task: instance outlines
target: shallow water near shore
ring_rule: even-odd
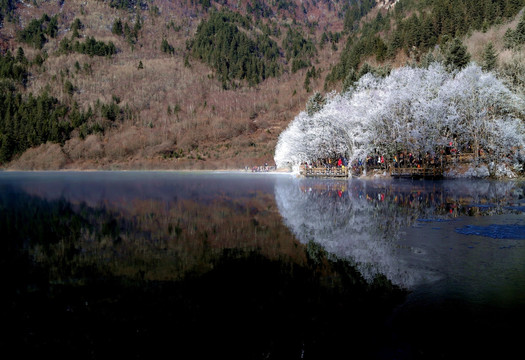
[[[14,349],[18,354],[77,358],[154,357],[167,353],[179,358],[325,359],[356,358],[393,359],[469,357],[481,355],[507,356],[520,348],[521,332],[516,330],[525,320],[525,182],[513,181],[465,180],[330,180],[300,179],[289,175],[233,172],[125,172],[0,172],[0,231],[2,235],[3,324],[10,332],[0,342],[5,353]]]

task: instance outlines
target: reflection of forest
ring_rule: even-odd
[[[0,200],[5,210],[0,226],[5,237],[15,244],[20,241],[25,243],[26,249],[36,261],[50,267],[52,276],[57,282],[80,275],[74,272],[90,267],[116,275],[122,275],[134,278],[139,277],[152,280],[175,280],[184,278],[188,273],[203,273],[212,269],[215,261],[225,249],[235,249],[240,252],[257,251],[270,259],[293,257],[296,261],[305,262],[304,251],[298,247],[290,233],[280,222],[271,194],[259,194],[255,197],[219,197],[209,204],[187,199],[168,201],[137,198],[123,206],[106,203],[93,207],[82,202],[72,203],[64,199],[47,201],[21,192],[2,191]]]
[[[344,275],[328,261],[323,250],[314,246],[301,246],[282,222],[271,190],[257,184],[251,187],[245,185],[251,182],[232,183],[210,182],[206,187],[193,179],[187,183],[179,181],[175,187],[169,182],[155,180],[150,187],[140,180],[120,183],[95,182],[73,188],[69,182],[63,186],[52,181],[6,188],[0,193],[0,204],[10,211],[4,212],[0,227],[12,244],[25,243],[24,251],[39,264],[49,270],[50,278],[59,283],[86,278],[85,270],[140,280],[178,280],[212,271],[225,253],[241,257],[254,252],[269,260],[302,267],[314,266],[323,279],[329,279],[331,286],[342,281],[341,276],[360,277],[349,267]]]
[[[63,355],[68,358],[89,352],[90,358],[125,357],[162,357],[168,352],[184,358],[210,358],[227,354],[229,358],[264,358],[269,352],[280,358],[289,358],[306,349],[311,358],[322,358],[332,352],[336,358],[346,349],[330,347],[335,338],[339,344],[351,337],[362,346],[352,351],[357,354],[376,350],[367,334],[378,329],[387,313],[401,300],[403,293],[386,282],[368,285],[354,268],[342,261],[329,262],[320,248],[301,246],[281,221],[272,193],[267,192],[251,193],[234,197],[223,194],[210,201],[194,201],[190,199],[150,199],[137,196],[123,207],[114,199],[96,206],[87,204],[77,197],[73,203],[63,197],[47,200],[43,191],[40,196],[30,195],[14,186],[2,186],[0,193],[0,227],[5,247],[0,255],[0,268],[4,276],[5,306],[0,306],[2,318],[11,334],[0,341],[1,348],[16,348],[21,355]],[[346,328],[350,321],[357,326],[355,330]]]
[[[302,192],[329,197],[350,197],[356,199],[365,199],[369,202],[374,203],[389,202],[401,208],[409,208],[424,212],[431,208],[433,216],[444,215],[481,215],[508,210],[517,209],[525,204],[524,198],[525,194],[525,185],[513,182],[465,181],[457,181],[433,182],[431,186],[426,182],[408,182],[374,181],[367,184],[359,181],[336,181],[322,182],[311,180],[303,182],[299,185]]]
[[[277,184],[275,189],[277,204],[286,224],[301,242],[318,244],[333,256],[351,261],[369,282],[382,275],[397,285],[409,288],[419,283],[433,280],[438,275],[429,268],[416,269],[409,259],[417,249],[401,249],[398,244],[404,228],[412,226],[416,220],[445,220],[464,215],[480,215],[522,210],[523,204],[524,185],[512,182],[470,181],[396,181],[388,180],[366,181],[360,180],[342,181],[302,179],[293,182]]]

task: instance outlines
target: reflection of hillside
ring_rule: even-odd
[[[64,351],[69,357],[89,350],[92,357],[122,356],[159,357],[170,351],[177,355],[189,353],[189,358],[213,358],[223,354],[230,358],[293,358],[304,348],[311,358],[340,358],[348,348],[333,348],[334,341],[340,345],[351,339],[361,346],[352,351],[357,354],[374,352],[379,329],[387,315],[402,299],[405,293],[385,282],[368,285],[354,268],[342,261],[329,262],[320,249],[302,247],[282,222],[272,193],[274,181],[266,177],[266,188],[245,181],[213,182],[209,176],[190,184],[178,181],[154,190],[155,182],[139,181],[135,188],[130,182],[119,190],[116,185],[106,186],[98,180],[82,182],[82,187],[67,181],[52,181],[48,178],[29,187],[24,174],[22,181],[7,185],[0,178],[0,228],[3,238],[4,250],[0,255],[0,268],[5,276],[6,305],[2,314],[8,328],[15,329],[3,344],[10,343],[24,354]],[[192,199],[188,190],[207,181],[206,193],[218,196]],[[109,194],[109,201],[97,202],[83,196],[96,193],[93,188]],[[158,198],[141,192],[139,188],[157,191]],[[136,189],[121,200],[123,189]]]
[[[216,200],[208,203],[184,199],[174,201],[136,198],[124,207],[119,204],[104,203],[96,207],[88,206],[85,202],[71,203],[64,199],[46,200],[4,187],[0,199],[0,206],[10,210],[5,215],[19,230],[15,233],[3,233],[12,242],[28,239],[27,248],[34,259],[52,268],[52,277],[59,281],[80,275],[74,272],[91,267],[100,271],[134,278],[138,276],[152,280],[175,280],[184,278],[188,273],[203,273],[213,269],[215,260],[226,248],[244,252],[257,251],[269,259],[292,258],[300,263],[305,263],[304,250],[297,246],[293,237],[282,224],[271,194],[261,193],[256,197],[236,197],[218,196]],[[0,226],[5,230],[7,226],[2,220]]]
[[[370,281],[380,275],[384,275],[395,284],[409,288],[416,284],[436,278],[437,273],[426,266],[414,265],[414,255],[419,253],[418,249],[401,248],[398,241],[402,235],[402,229],[412,225],[418,219],[448,219],[463,214],[470,215],[505,211],[519,205],[520,195],[523,200],[523,190],[516,183],[483,181],[475,182],[448,181],[444,182],[370,181],[353,180],[340,182],[327,180],[302,179],[285,183],[277,183],[275,191],[277,204],[287,226],[302,243],[314,242],[319,244],[329,253],[337,257],[349,260],[355,264],[366,279]]]
[[[113,274],[155,280],[183,279],[188,274],[201,274],[210,271],[225,249],[246,252],[254,251],[271,260],[285,260],[301,266],[309,265],[308,254],[282,222],[273,197],[274,183],[284,180],[271,177],[229,174],[213,174],[206,176],[200,174],[138,173],[71,173],[66,176],[59,173],[9,174],[0,181],[1,192],[0,203],[11,211],[4,214],[20,214],[12,220],[25,231],[7,236],[13,240],[26,241],[19,238],[23,234],[29,240],[28,249],[36,260],[54,269],[52,277],[59,281],[77,276],[86,267]],[[339,277],[326,261],[316,271],[333,279]],[[34,212],[45,217],[33,217]],[[62,264],[75,264],[66,268]],[[55,215],[46,218],[50,212]],[[71,249],[64,254],[64,248]]]

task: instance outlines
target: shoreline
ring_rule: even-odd
[[[278,170],[257,172],[241,169],[47,169],[43,170],[39,169],[0,169],[0,173],[75,173],[151,173],[202,173],[217,174],[224,173],[229,174],[283,175],[299,178],[307,179],[307,178],[291,171],[283,170]],[[454,176],[446,176],[440,180],[487,180],[510,181],[525,181],[525,176],[490,178],[492,177],[476,177]],[[351,176],[343,179],[339,178],[321,177],[318,178],[314,177],[308,179],[316,179],[346,181],[355,179],[358,180],[364,180],[395,179],[389,175],[370,174],[372,175]],[[423,180],[421,179],[411,179],[414,180]]]
[[[232,173],[255,174],[271,174],[296,175],[292,172],[279,170],[275,171],[265,171],[255,172],[250,170],[238,169],[83,169],[79,168],[63,169],[9,169],[0,169],[0,173],[17,173],[15,172],[24,173],[71,173],[76,172],[80,173],[113,172],[115,173],[120,172],[141,172],[148,173],[146,172],[184,173]]]

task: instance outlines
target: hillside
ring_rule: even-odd
[[[504,45],[503,37],[510,38],[506,31],[519,28],[519,11],[525,4],[523,0],[460,1],[462,6],[451,6],[450,1],[405,0],[365,1],[343,0],[278,0],[94,1],[5,1],[0,2],[2,25],[0,29],[1,68],[0,121],[0,161],[5,169],[201,169],[240,168],[273,162],[275,146],[279,135],[314,93],[339,89],[368,71],[385,71],[408,62],[421,63],[432,53],[436,57],[449,46],[453,37],[461,38],[475,61],[481,61],[487,39],[493,42],[499,55],[498,68],[520,86],[520,36],[515,47]]]

